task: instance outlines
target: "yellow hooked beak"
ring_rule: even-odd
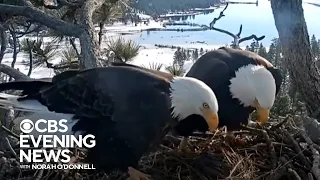
[[[258,102],[259,101],[255,101],[256,111],[258,116],[257,123],[260,125],[262,125],[266,123],[269,119],[270,109],[268,108],[262,108]]]
[[[205,119],[208,125],[209,129],[212,132],[216,132],[214,131],[218,128],[219,120],[218,115],[217,113],[213,113],[210,109],[202,109],[202,112]]]

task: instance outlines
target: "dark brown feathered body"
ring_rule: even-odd
[[[74,114],[74,119],[78,121],[72,128],[73,132],[81,131],[84,134],[95,134],[96,146],[88,151],[87,161],[94,163],[96,167],[107,172],[114,170],[121,170],[126,171],[129,166],[136,167],[142,155],[159,145],[162,138],[169,130],[175,121],[171,117],[171,102],[169,98],[169,89],[170,85],[168,80],[150,73],[127,67],[109,67],[107,68],[98,68],[81,71],[64,72],[54,77],[51,82],[39,80],[18,82],[12,82],[0,84],[0,91],[11,89],[22,90],[25,97],[18,99],[19,102],[25,102],[29,100],[39,101],[51,111],[59,113],[65,113]]]

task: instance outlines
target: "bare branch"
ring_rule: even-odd
[[[29,66],[29,70],[27,76],[31,77],[30,76],[32,72],[33,64],[33,63],[32,48],[34,44],[35,41],[32,42],[34,43],[30,43],[29,38],[26,39],[28,47],[29,59],[30,63]]]
[[[5,13],[13,15],[17,15],[27,17],[42,24],[46,26],[62,33],[68,36],[70,36],[79,37],[83,31],[83,29],[81,26],[65,22],[52,16],[45,13],[33,7],[29,6],[20,6],[12,5],[0,4],[0,11],[1,13]]]
[[[25,29],[22,31],[15,31],[15,32],[17,36],[17,38],[20,38],[27,34],[28,34],[38,31],[42,26],[43,25],[39,24],[35,27],[32,30],[31,28],[33,24],[34,26],[34,22],[28,21],[27,21],[23,23],[16,22],[17,25],[18,23],[18,25],[23,27]]]
[[[236,36],[240,38],[240,36],[242,32],[242,25],[241,23],[238,34]]]
[[[314,144],[312,140],[310,138],[306,133],[304,130],[300,130],[300,132],[302,136],[303,137],[310,148],[313,155],[313,162],[312,166],[311,171],[316,178],[318,180],[320,180],[320,171],[319,167],[320,161],[320,157],[319,153],[314,146]]]
[[[57,0],[59,5],[63,6],[76,7],[80,7],[84,2],[84,0],[80,0],[76,2],[70,2],[67,0]]]
[[[48,8],[49,9],[59,9],[63,7],[63,6],[74,7],[80,7],[83,3],[83,1],[79,2],[69,2],[66,0],[43,0],[44,7]]]
[[[220,19],[225,16],[224,13],[224,12],[227,8],[228,6],[228,2],[227,5],[225,7],[220,13],[218,17],[213,19],[213,21],[209,24],[210,28],[210,29],[215,30],[222,33],[226,34],[230,36],[234,39],[233,43],[235,47],[238,47],[239,43],[238,42],[239,38],[240,37],[234,34],[229,31],[218,28],[215,28],[214,26],[216,22]],[[242,27],[241,28],[242,30]]]
[[[234,39],[239,38],[237,36],[230,32],[229,31],[218,28],[212,27],[212,30],[218,31],[219,32],[224,33],[234,38]]]
[[[53,65],[55,64],[48,62],[45,58],[44,61],[46,65],[47,68],[54,69],[54,70],[65,69],[69,68],[78,69],[79,67],[79,63],[80,62],[76,61],[62,65],[61,64],[59,65]]]
[[[79,66],[78,62],[71,62],[70,64],[62,65],[58,66],[60,65],[55,65],[47,68],[51,68],[55,70],[66,69],[70,68],[74,69],[78,69],[79,67]]]
[[[0,72],[4,73],[8,75],[16,80],[26,80],[31,79],[28,76],[21,72],[4,64],[0,64]]]
[[[74,49],[78,57],[80,57],[80,53],[79,53],[75,43],[75,39],[74,38],[70,38],[69,42],[70,40],[70,43]]]
[[[218,20],[225,16],[224,13],[224,12],[227,8],[228,6],[228,2],[225,7],[220,13],[218,17],[219,18],[214,18],[212,22],[209,24],[210,28],[213,27]]]
[[[19,53],[17,49],[18,38],[17,37],[15,33],[15,29],[16,28],[12,27],[8,29],[10,30],[9,31],[12,37],[13,47],[13,61],[11,62],[11,66],[13,69],[17,60],[17,54]]]
[[[242,38],[239,40],[239,44],[242,42],[249,40],[254,39],[257,41],[260,41],[264,39],[265,37],[266,36],[257,37],[257,36],[253,34],[250,36]]]
[[[0,63],[2,62],[5,52],[5,51],[7,47],[7,36],[4,28],[0,27],[0,40],[1,44],[0,55]]]
[[[239,32],[236,34],[232,33],[229,31],[223,29],[217,28],[214,27],[215,23],[220,19],[225,16],[224,13],[228,6],[228,2],[227,4],[223,10],[220,13],[218,17],[213,19],[213,20],[210,24],[210,29],[226,34],[230,36],[234,39],[232,45],[236,48],[240,46],[238,45],[242,42],[249,40],[254,39],[258,41],[259,41],[265,38],[265,36],[262,36],[258,38],[257,36],[253,34],[253,35],[246,37],[240,39],[240,36],[242,32],[243,27],[242,24],[240,25]]]

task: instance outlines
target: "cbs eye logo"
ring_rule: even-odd
[[[24,133],[29,134],[27,133],[31,133],[34,128],[34,124],[31,120],[27,119],[23,119],[25,120],[21,121],[20,126],[20,130]]]

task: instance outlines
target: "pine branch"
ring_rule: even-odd
[[[4,64],[0,64],[0,72],[4,73],[8,75],[16,80],[26,80],[31,79],[28,76],[21,72],[11,67]]]
[[[0,4],[0,12],[2,13],[6,13],[12,15],[23,16],[29,18],[46,26],[62,33],[68,36],[70,36],[79,37],[82,32],[83,32],[83,28],[77,25],[65,22],[52,16],[45,13],[33,7],[29,6],[18,6],[14,5]]]

